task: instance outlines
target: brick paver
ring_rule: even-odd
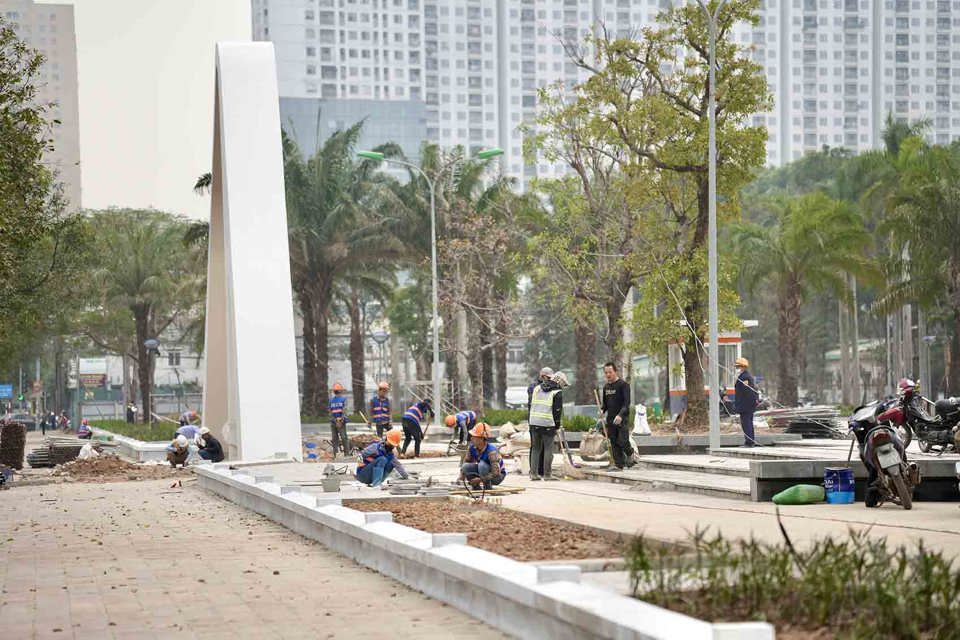
[[[171,489],[168,481],[52,485],[0,491],[0,634],[4,638],[138,638],[223,638],[238,639],[383,637],[396,638],[497,638],[504,637],[464,614],[359,565],[268,520],[203,491],[191,479],[180,489]]]

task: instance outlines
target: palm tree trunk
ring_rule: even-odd
[[[320,384],[317,374],[317,321],[315,307],[311,299],[304,295],[298,295],[303,323],[302,349],[303,357],[303,378],[302,387],[301,414],[315,416],[320,414],[319,396]]]
[[[576,358],[576,379],[574,397],[576,404],[595,404],[593,392],[596,382],[596,333],[593,328],[588,322],[577,318],[574,322],[574,334]]]
[[[850,375],[851,370],[848,343],[849,343],[848,318],[847,310],[845,302],[842,298],[838,298],[838,321],[839,335],[841,387],[841,403],[845,405],[851,404]]]
[[[149,337],[149,323],[148,310],[141,306],[136,306],[131,309],[134,317],[138,359],[138,381],[140,390],[142,406],[141,414],[143,423],[149,424],[151,420],[152,400],[153,356],[148,352],[144,343]]]
[[[778,370],[779,386],[779,402],[786,406],[796,406],[798,402],[798,368],[800,347],[801,291],[800,284],[793,279],[788,279],[780,288],[778,292],[778,343],[779,353]]]
[[[852,334],[851,338],[852,350],[852,391],[854,404],[859,405],[863,400],[863,396],[861,364],[859,348],[859,328],[858,295],[857,281],[855,276],[850,274],[850,284],[853,301],[853,305],[851,309],[851,323]]]
[[[363,338],[363,330],[361,314],[361,304],[359,294],[356,288],[351,287],[349,302],[350,331],[349,350],[350,358],[354,413],[358,413],[364,410],[365,400],[365,366]]]

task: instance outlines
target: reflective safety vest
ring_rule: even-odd
[[[475,460],[479,463],[481,461],[491,465],[488,454],[499,451],[496,446],[488,443],[483,451],[479,452],[473,444],[469,445],[468,458]],[[499,472],[502,477],[507,474],[504,462],[501,456],[498,461],[499,465]]]
[[[424,413],[418,405],[414,404],[405,411],[403,418],[409,419],[415,422],[419,427],[424,417]]]
[[[384,424],[389,423],[391,419],[390,410],[390,401],[388,397],[374,396],[371,400],[371,418],[373,423],[378,424]]]
[[[471,428],[476,424],[477,418],[476,412],[469,410],[457,413],[455,417],[457,424],[466,427],[467,429]]]
[[[560,392],[559,388],[548,391],[544,391],[542,386],[537,386],[533,391],[530,408],[529,421],[529,426],[552,427],[556,426],[553,415],[553,403],[555,396]]]

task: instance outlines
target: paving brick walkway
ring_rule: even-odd
[[[44,638],[138,638],[224,638],[237,639],[382,637],[428,639],[504,637],[456,610],[363,567],[269,521],[203,491],[191,479],[179,490],[162,481],[97,484],[68,484],[18,488],[0,492],[0,637],[13,639]]]

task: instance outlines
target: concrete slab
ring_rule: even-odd
[[[588,479],[616,483],[629,484],[633,489],[659,491],[676,491],[742,500],[750,500],[751,478],[740,475],[721,475],[714,473],[665,469],[635,468],[619,471],[597,470],[583,469]]]

